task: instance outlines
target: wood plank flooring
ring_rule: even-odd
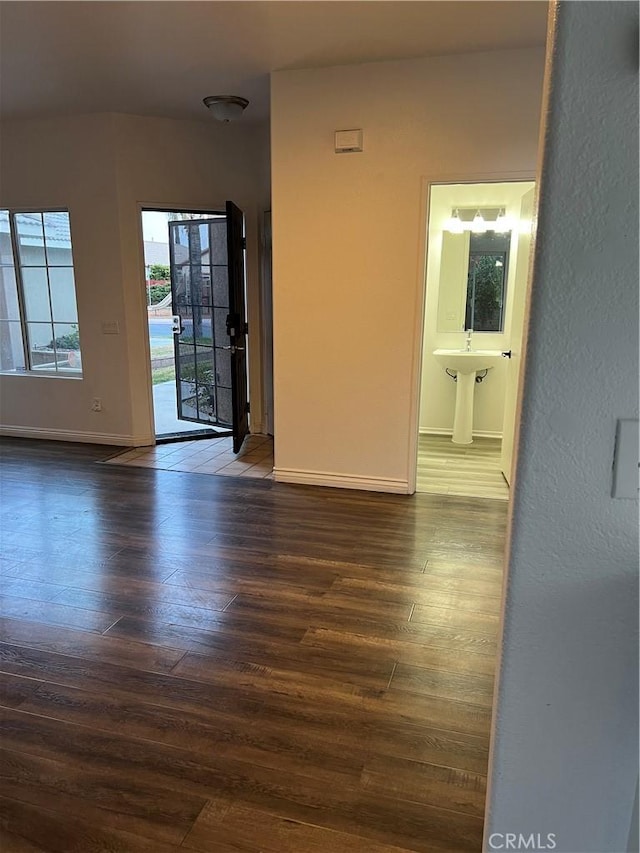
[[[490,438],[474,438],[472,445],[455,445],[448,436],[421,434],[418,443],[417,491],[421,493],[442,494],[503,500],[509,500],[509,489],[501,470],[501,440]]]
[[[191,473],[95,464],[112,449],[7,439],[1,447],[0,672],[1,755],[0,766],[0,848],[5,853],[123,851],[226,853],[394,853],[413,851],[480,852],[507,503],[423,494],[413,498],[276,484],[272,480],[197,476]]]

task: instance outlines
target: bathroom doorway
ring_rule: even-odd
[[[534,184],[532,180],[431,184],[428,196],[425,301],[422,348],[416,486],[418,492],[508,500],[513,464],[513,451],[534,206]]]

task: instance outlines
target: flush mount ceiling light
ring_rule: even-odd
[[[240,96],[226,95],[214,95],[203,98],[203,102],[217,120],[227,123],[239,119],[250,101]]]

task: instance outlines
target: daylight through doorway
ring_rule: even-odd
[[[153,399],[155,441],[182,441],[188,438],[211,438],[215,436],[228,434],[228,430],[194,423],[178,417],[176,384],[173,319],[175,313],[171,295],[169,235],[169,222],[209,219],[220,214],[212,212],[154,210],[144,209],[142,213],[142,224],[144,255],[144,269]]]

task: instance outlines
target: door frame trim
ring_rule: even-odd
[[[433,185],[447,184],[484,183],[500,183],[536,181],[537,176],[536,167],[529,170],[519,170],[492,172],[474,172],[425,175],[421,176],[418,254],[417,265],[417,282],[414,309],[414,322],[409,431],[407,466],[408,494],[414,494],[416,490],[417,474],[419,425],[421,398],[421,388],[426,300],[426,275],[428,259],[428,235],[431,189]]]

